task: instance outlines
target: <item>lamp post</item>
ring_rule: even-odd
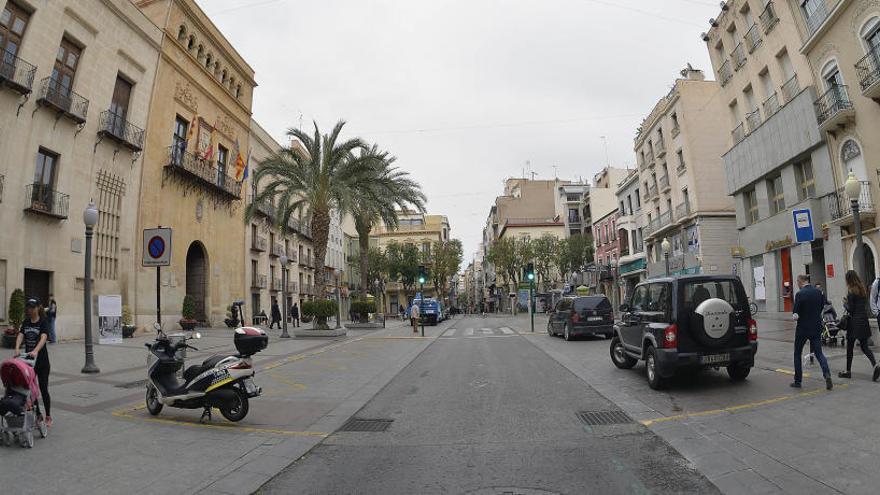
[[[665,273],[667,277],[670,276],[670,266],[669,261],[671,246],[668,238],[664,238],[661,244],[661,247],[663,254],[665,262]]]
[[[288,332],[287,309],[287,267],[289,259],[285,252],[280,257],[282,280],[282,332],[279,338],[291,338]]]
[[[861,184],[853,172],[850,172],[845,184],[845,192],[850,201],[853,217],[855,233],[855,242],[856,244],[854,252],[853,268],[859,276],[865,283],[869,282],[865,276],[864,255],[863,257],[864,248],[861,224],[859,210],[859,202],[861,190]]]
[[[92,294],[91,271],[92,242],[94,227],[98,222],[98,211],[94,203],[90,202],[83,213],[83,219],[85,226],[85,249],[84,272],[84,325],[85,347],[85,363],[81,371],[83,373],[92,374],[101,372],[94,362],[94,357],[92,337]]]

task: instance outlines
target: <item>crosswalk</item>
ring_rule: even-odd
[[[495,328],[483,327],[450,328],[441,335],[441,338],[478,338],[501,337],[507,337],[516,336],[517,332],[507,326]]]

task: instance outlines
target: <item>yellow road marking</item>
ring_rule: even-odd
[[[654,419],[640,421],[640,423],[646,426],[659,423],[682,420],[695,417],[700,417],[714,415],[724,413],[732,413],[782,402],[794,399],[807,398],[830,392],[823,389],[819,389],[813,391],[787,395],[755,402],[739,405],[716,409],[663,417]],[[844,389],[848,388],[848,384],[837,385],[837,389]]]
[[[133,408],[127,408],[118,410],[111,413],[115,417],[166,424],[213,429],[230,430],[249,433],[264,433],[291,436],[305,436],[326,438],[329,434],[324,432],[302,431],[294,431],[278,429],[253,427],[241,426],[235,423],[227,422],[224,418],[223,423],[209,424],[193,423],[195,422],[167,418],[151,417],[140,417],[131,413],[145,408],[144,404]]]
[[[788,375],[792,375],[792,376],[796,373],[792,370],[790,370],[782,368],[779,368],[774,370],[776,372]],[[807,377],[811,376],[811,374],[807,372],[803,372],[803,377]]]
[[[363,337],[364,340],[407,340],[434,339],[435,337],[408,336],[372,336],[370,337]]]

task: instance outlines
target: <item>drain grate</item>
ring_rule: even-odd
[[[618,410],[613,410],[611,411],[581,411],[577,413],[577,416],[581,422],[587,425],[594,426],[606,425],[629,424],[634,422],[625,412]]]
[[[131,389],[143,387],[147,384],[148,380],[144,379],[145,380],[140,380],[116,385],[117,388]]]
[[[393,420],[391,419],[374,419],[350,418],[338,431],[357,432],[384,432],[390,427]]]

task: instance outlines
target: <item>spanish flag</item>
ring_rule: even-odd
[[[199,125],[199,119],[197,114],[194,114],[187,133],[186,144],[188,147],[189,143],[195,143],[194,138]]]
[[[244,179],[244,175],[246,164],[241,154],[239,142],[236,137],[234,149],[236,154],[235,169],[235,180],[241,183]]]
[[[207,149],[206,149],[202,158],[205,161],[209,161],[213,160],[214,155],[215,141],[215,129],[213,126],[211,129],[209,143]]]

